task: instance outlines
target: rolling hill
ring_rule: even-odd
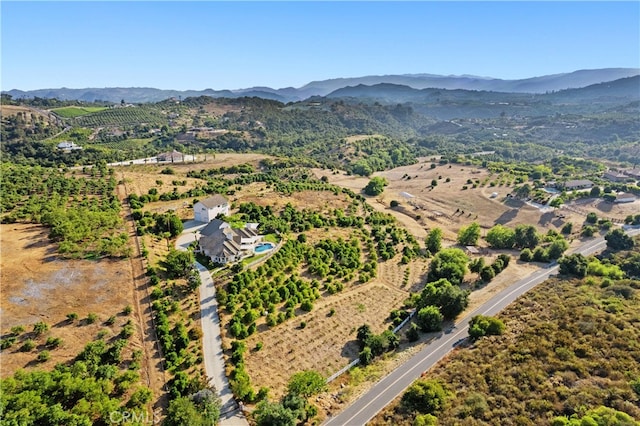
[[[119,102],[123,99],[127,102],[135,103],[156,102],[173,97],[180,98],[203,96],[234,98],[248,96],[276,100],[283,102],[299,101],[314,96],[325,96],[345,87],[363,85],[369,86],[381,84],[401,85],[416,89],[432,88],[453,90],[458,89],[484,91],[538,94],[572,88],[579,88],[629,77],[640,75],[640,68],[607,68],[592,70],[582,70],[566,73],[514,80],[506,80],[494,78],[463,75],[459,76],[448,76],[428,74],[412,74],[356,77],[357,78],[340,78],[311,82],[299,88],[292,87],[277,89],[266,87],[256,87],[234,90],[216,90],[212,89],[179,91],[140,87],[132,88],[89,88],[75,89],[65,88],[24,91],[16,89],[1,92],[17,98],[29,98],[36,97],[66,100],[78,100],[90,102],[97,100],[112,102]]]

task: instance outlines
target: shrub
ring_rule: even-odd
[[[435,306],[426,306],[418,311],[417,318],[417,323],[422,330],[426,332],[435,331],[441,330],[442,326],[443,315],[441,314],[439,309]]]
[[[412,411],[417,411],[424,414],[433,414],[439,412],[445,405],[450,395],[440,382],[432,380],[416,380],[402,396],[401,402],[404,407]]]
[[[48,350],[43,350],[45,351],[40,352],[37,357],[37,361],[41,362],[45,362],[49,360],[50,358],[50,354]]]
[[[529,262],[533,260],[533,255],[532,251],[528,248],[524,248],[520,253],[520,260],[525,262]]]
[[[416,324],[412,322],[409,327],[409,328],[406,333],[406,336],[409,341],[412,342],[419,340],[419,328]]]
[[[93,313],[89,313],[86,319],[87,324],[92,324],[96,322],[98,318],[97,314]]]
[[[499,319],[494,317],[479,315],[475,315],[469,323],[469,334],[474,340],[487,335],[501,335],[505,329],[505,324]]]
[[[49,329],[49,327],[45,322],[42,321],[36,322],[33,327],[33,333],[37,336],[41,335]]]
[[[62,345],[63,342],[61,338],[57,337],[48,337],[46,341],[45,346],[49,347],[50,348],[56,348]]]
[[[360,363],[364,366],[369,365],[373,359],[373,355],[370,346],[369,348],[368,346],[363,348],[361,352],[359,353],[359,357]]]
[[[13,336],[18,336],[24,332],[25,331],[25,327],[21,325],[19,325],[11,327],[11,334],[15,335]]]
[[[485,282],[490,282],[495,276],[496,275],[494,269],[490,266],[486,266],[481,269],[480,274],[481,279]]]
[[[36,345],[34,341],[31,339],[27,339],[29,340],[24,341],[23,345],[20,347],[20,351],[23,352],[29,352],[34,349]]]

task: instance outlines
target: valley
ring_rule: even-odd
[[[3,98],[1,267],[2,273],[2,379],[10,415],[17,416],[23,370],[32,374],[63,374],[90,366],[83,377],[100,385],[110,400],[99,407],[94,393],[79,390],[63,410],[80,412],[89,423],[105,423],[113,411],[147,413],[172,425],[179,406],[202,419],[220,418],[220,404],[205,374],[199,291],[200,281],[192,263],[198,261],[214,277],[225,369],[235,399],[251,424],[267,425],[276,411],[293,424],[315,424],[329,419],[360,397],[380,379],[439,338],[440,333],[522,279],[559,264],[584,265],[584,275],[574,278],[566,270],[513,303],[538,306],[545,290],[555,296],[545,309],[560,309],[560,299],[588,296],[626,329],[638,305],[635,241],[621,234],[622,225],[640,225],[638,93],[624,91],[639,84],[636,76],[605,84],[535,95],[466,90],[357,86],[287,104],[257,97],[183,97],[138,104]],[[397,401],[372,420],[376,424],[428,424],[429,418],[493,421],[507,412],[472,408],[469,399],[493,401],[485,389],[455,388],[471,378],[452,378],[446,364],[460,365],[457,357],[482,357],[488,350],[499,358],[528,329],[513,304],[504,311],[507,334],[463,343],[432,370],[447,384],[449,404],[425,413]],[[176,240],[195,216],[195,206],[211,198],[224,201],[227,211],[218,215],[226,239],[244,247],[252,236],[275,247],[270,254],[247,252],[227,263],[228,256],[207,254],[202,241],[185,251],[175,251]],[[582,409],[572,402],[577,396],[543,393],[533,411],[547,418],[578,416],[607,407],[637,418],[637,409],[616,399],[615,405],[589,389]],[[640,397],[631,389],[640,372],[625,363],[625,373],[612,379],[631,404]],[[601,236],[610,240],[604,253],[573,258],[573,251]],[[357,359],[360,364],[325,384],[326,379]],[[494,384],[502,405],[508,405],[507,389]],[[44,403],[56,404],[56,394],[43,395]],[[521,410],[507,415],[532,422]],[[597,373],[581,369],[584,382]],[[408,317],[405,327],[391,331]]]

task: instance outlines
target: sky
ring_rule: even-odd
[[[108,87],[151,87],[176,90],[231,89],[265,86],[274,88],[299,87],[316,80],[373,75],[425,73],[448,75],[473,75],[507,79],[516,79],[588,69],[616,67],[640,68],[640,1],[609,2],[501,1],[494,2],[434,1],[387,2],[343,1],[230,2],[214,1],[178,2],[163,1],[63,2],[40,1],[34,2],[1,0],[0,4],[1,22],[1,90],[22,89]]]

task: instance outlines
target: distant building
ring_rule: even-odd
[[[174,151],[158,154],[157,157],[157,161],[160,162],[183,162],[184,160],[184,155],[176,150],[172,150]]]
[[[60,142],[57,146],[57,149],[67,152],[73,151],[76,150],[81,150],[84,148],[81,146],[77,145],[73,142],[71,141],[62,141],[64,142]]]
[[[198,241],[199,250],[207,256],[214,262],[224,264],[237,261],[253,255],[256,247],[262,240],[263,236],[258,234],[255,224],[247,224],[245,228],[237,229],[231,228],[229,224],[219,219],[214,219],[200,231],[200,237]]]
[[[563,188],[566,190],[572,190],[590,188],[594,185],[592,181],[583,179],[584,180],[572,180],[568,181],[563,184]]]
[[[613,182],[625,182],[628,178],[628,176],[622,173],[615,171],[608,171],[603,174],[603,178]]]
[[[635,195],[631,193],[619,193],[621,194],[617,194],[614,202],[617,203],[627,203],[634,202],[636,199]]]
[[[227,199],[223,196],[219,194],[213,196],[198,202],[194,206],[194,217],[195,221],[206,223],[210,222],[220,214],[227,216],[229,213],[229,204]]]
[[[640,169],[627,169],[622,171],[625,175],[631,177],[631,178],[640,179]]]

